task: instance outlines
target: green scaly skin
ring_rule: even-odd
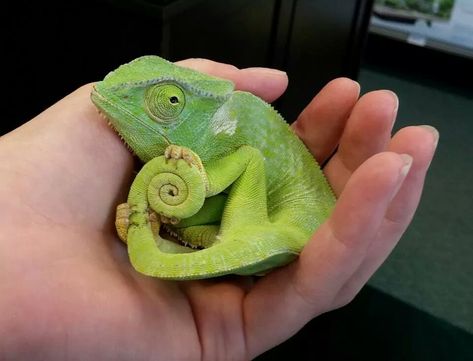
[[[250,275],[264,273],[275,267],[286,264],[295,258],[316,229],[328,216],[335,202],[333,194],[321,170],[305,147],[281,117],[271,106],[252,94],[234,90],[233,83],[175,65],[156,56],[145,56],[123,65],[106,76],[104,80],[96,84],[91,96],[93,101],[132,150],[145,164],[132,183],[126,206],[122,204],[117,224],[127,242],[130,259],[135,269],[144,274],[162,278],[179,280],[205,278],[228,274]]]

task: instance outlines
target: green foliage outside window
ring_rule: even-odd
[[[414,11],[422,13],[427,15],[431,15],[444,18],[448,18],[450,16],[455,0],[376,0],[375,4],[386,6],[395,9],[410,11]]]

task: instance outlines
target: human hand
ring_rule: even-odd
[[[76,91],[25,125],[0,139],[0,228],[0,355],[7,359],[57,359],[104,360],[177,359],[240,360],[252,358],[290,337],[312,318],[348,303],[387,256],[409,223],[417,206],[424,178],[435,148],[436,133],[429,128],[411,127],[401,130],[391,139],[390,133],[397,106],[396,99],[391,93],[382,91],[369,93],[358,100],[359,87],[349,79],[337,79],[328,84],[303,112],[293,127],[320,162],[325,162],[339,144],[337,151],[327,163],[324,170],[339,199],[332,216],[315,234],[296,261],[263,277],[253,284],[251,278],[233,277],[212,280],[181,282],[162,281],[140,275],[130,266],[125,249],[118,239],[113,228],[114,208],[125,196],[132,177],[132,158],[118,138],[99,116],[89,99],[90,85]],[[193,58],[180,64],[233,80],[239,89],[251,91],[269,101],[276,99],[285,89],[287,82],[285,75],[265,69],[238,70],[231,66]],[[406,176],[409,159],[398,154],[409,154],[414,160]]]

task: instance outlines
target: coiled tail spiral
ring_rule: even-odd
[[[137,188],[133,193],[137,193],[141,194],[142,206],[153,210],[158,214],[165,217],[178,220],[190,217],[198,212],[202,207],[204,203],[206,192],[204,171],[193,165],[189,164],[184,159],[166,159],[163,155],[153,159],[144,165],[142,169],[138,174],[132,186]]]

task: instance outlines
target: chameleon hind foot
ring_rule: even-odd
[[[132,214],[132,209],[128,203],[123,203],[118,205],[116,209],[115,226],[118,235],[121,241],[127,244],[127,237],[128,229],[130,225],[130,217]],[[156,235],[159,233],[160,225],[160,220],[155,212],[149,209],[148,214],[148,221],[151,227],[153,234]]]
[[[117,206],[116,210],[115,225],[119,237],[125,244],[127,241],[127,235],[128,229],[130,222],[131,209],[128,203],[122,203]]]

